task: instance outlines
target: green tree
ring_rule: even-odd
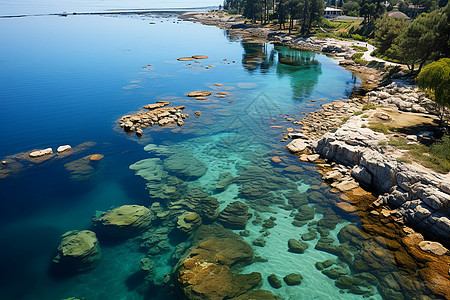
[[[428,92],[437,104],[440,118],[441,124],[450,105],[450,58],[443,58],[426,66],[419,74],[417,78],[417,82],[418,86]]]
[[[404,32],[408,24],[403,19],[399,18],[390,17],[386,15],[376,21],[375,40],[375,44],[378,52],[384,55],[388,54],[387,52],[394,42],[396,38]]]
[[[423,13],[411,23],[407,28],[396,40],[390,51],[394,55],[402,62],[407,65],[411,72],[414,72],[416,64],[419,64],[418,73],[428,61],[432,61],[448,55],[449,39],[449,27],[447,19],[448,4],[446,8],[434,11],[428,14]]]

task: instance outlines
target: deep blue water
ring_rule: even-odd
[[[95,142],[92,147],[75,155],[30,166],[26,162],[20,171],[0,180],[0,235],[3,241],[0,253],[0,262],[4,269],[0,276],[0,299],[60,299],[71,296],[83,296],[89,299],[154,299],[158,291],[150,295],[137,277],[139,260],[146,255],[130,243],[102,247],[104,256],[100,265],[91,272],[68,278],[56,278],[49,274],[50,261],[60,241],[60,235],[69,230],[91,228],[91,218],[96,212],[129,203],[150,205],[154,199],[149,199],[144,180],[129,169],[130,165],[150,156],[143,148],[147,144],[166,145],[189,152],[209,166],[208,174],[192,184],[209,189],[223,169],[239,172],[235,165],[247,163],[273,151],[283,151],[281,130],[293,126],[281,116],[288,114],[295,116],[313,110],[322,103],[348,96],[358,81],[335,61],[321,54],[294,51],[261,42],[231,41],[221,29],[177,20],[175,15],[72,16],[66,17],[49,16],[0,20],[0,126],[0,158],[30,150],[69,144],[73,146],[86,142]],[[146,130],[142,139],[126,135],[115,123],[120,117],[156,100],[168,100],[177,105],[185,105],[190,116],[183,127],[153,128]],[[95,152],[105,155],[88,179],[74,180],[63,165]],[[212,99],[202,102],[184,97],[187,92],[205,89],[218,89],[212,83],[223,83],[222,89],[232,93],[227,99]],[[313,297],[313,284],[325,284],[322,278],[304,284],[305,290],[286,289],[281,292],[293,299],[300,293]],[[210,58],[197,64],[178,62],[177,57],[205,54]],[[215,196],[225,205],[236,197],[236,186]],[[326,298],[336,299],[338,292],[331,280],[323,290]],[[296,66],[280,64],[278,58],[282,56],[295,57],[300,63]],[[303,259],[328,259],[327,254],[315,252]],[[308,185],[299,183],[299,190],[308,189]],[[200,118],[192,113],[197,110],[203,111]],[[285,158],[291,163],[296,163],[296,158]],[[292,267],[305,262],[287,263]],[[259,271],[270,272],[263,265]],[[223,142],[231,136],[233,143]],[[306,176],[320,178],[319,173]],[[167,299],[168,295],[162,294],[159,299]],[[286,232],[292,229],[280,226]]]

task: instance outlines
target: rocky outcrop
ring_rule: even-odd
[[[392,107],[401,111],[424,113],[435,112],[435,102],[427,98],[426,97],[424,92],[419,92],[418,88],[399,81],[400,82],[394,82],[386,86],[370,92],[367,95],[372,103],[382,105],[386,107]]]
[[[93,221],[97,229],[101,232],[111,236],[125,238],[137,235],[149,227],[152,221],[155,217],[149,209],[143,206],[135,205],[125,205],[105,212],[98,217],[94,217]]]
[[[54,263],[64,270],[80,272],[95,268],[101,257],[101,252],[97,238],[94,232],[87,230],[81,231],[70,231],[62,235],[62,240],[58,248],[57,253],[53,260]]]
[[[199,226],[200,226],[202,221],[201,216],[194,212],[187,212],[182,215],[178,217],[177,225],[177,229],[185,233],[190,233]]]
[[[46,155],[53,154],[53,152],[52,148],[48,148],[41,150],[37,150],[30,153],[29,156],[33,158],[38,157],[40,157]]]
[[[219,213],[218,220],[224,227],[232,229],[245,229],[248,220],[251,215],[248,214],[249,207],[243,203],[239,201],[235,201],[227,205],[227,207]]]
[[[190,116],[187,114],[183,114],[182,112],[185,108],[184,106],[172,107],[165,107],[170,103],[166,101],[158,101],[154,104],[149,104],[143,107],[145,109],[133,114],[126,115],[120,118],[118,122],[120,126],[127,132],[133,132],[135,131],[138,136],[142,136],[142,128],[146,128],[148,127],[157,125],[162,126],[172,124],[176,124],[181,127],[184,123],[184,121],[182,121]]]
[[[250,291],[262,281],[261,274],[255,272],[248,274],[237,274],[232,272],[233,267],[239,264],[249,264],[253,256],[253,250],[241,237],[226,229],[219,225],[204,225],[199,228],[194,238],[194,245],[182,259],[176,272],[176,278],[178,285],[186,298],[191,299],[228,299],[239,297],[238,299],[250,299],[251,295]],[[262,293],[255,290],[253,293]]]
[[[443,176],[431,171],[426,171],[415,166],[397,161],[394,157],[383,154],[379,144],[389,140],[384,134],[375,132],[367,128],[362,127],[363,122],[361,118],[355,116],[333,133],[326,133],[317,143],[317,147],[312,149],[323,157],[351,168],[351,175],[362,184],[375,190],[381,194],[378,203],[388,204],[398,209],[400,213],[412,227],[426,232],[433,237],[445,242],[450,235],[450,192],[449,185]],[[339,183],[334,186],[339,187]]]

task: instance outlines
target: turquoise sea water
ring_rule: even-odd
[[[136,239],[114,244],[101,242],[103,257],[99,265],[90,272],[68,277],[55,276],[50,270],[51,260],[60,241],[60,235],[69,230],[90,229],[93,214],[126,204],[138,204],[148,206],[161,199],[149,198],[145,179],[135,175],[138,162],[150,158],[171,156],[173,152],[196,158],[208,167],[206,174],[198,179],[185,181],[188,188],[200,188],[219,200],[221,210],[232,201],[239,200],[249,205],[254,216],[247,225],[250,235],[244,239],[250,244],[261,235],[256,215],[264,220],[274,215],[277,224],[266,238],[266,247],[254,246],[256,255],[269,260],[248,265],[242,272],[259,271],[264,277],[263,287],[286,299],[358,299],[362,296],[340,292],[333,281],[315,269],[314,262],[337,258],[329,253],[314,250],[314,240],[304,255],[287,252],[287,240],[307,232],[307,226],[299,228],[292,225],[293,216],[285,204],[289,192],[306,193],[314,186],[327,196],[327,187],[322,185],[319,173],[303,168],[303,173],[291,174],[283,169],[289,165],[302,166],[296,158],[285,153],[282,130],[295,125],[285,120],[284,116],[298,117],[329,101],[347,97],[359,81],[349,72],[338,66],[337,62],[321,54],[295,51],[254,40],[233,40],[221,29],[177,20],[175,14],[136,15],[48,16],[28,18],[0,19],[0,97],[1,105],[0,158],[30,150],[69,144],[73,146],[88,142],[88,146],[73,155],[36,164],[25,163],[9,176],[0,180],[0,235],[3,241],[0,251],[0,262],[4,269],[0,276],[0,299],[60,299],[73,296],[91,299],[176,299],[170,288],[148,285],[139,270],[139,261],[146,256]],[[174,105],[185,105],[190,116],[182,127],[155,127],[146,129],[142,138],[125,134],[117,125],[118,118],[156,100],[168,100]],[[87,176],[77,176],[66,169],[66,164],[93,153],[106,155]],[[272,272],[280,277],[298,270],[305,279],[299,287],[271,288],[265,279]],[[152,257],[157,267],[156,282],[172,269],[169,261],[176,244],[172,242],[167,253]],[[254,198],[241,186],[259,184],[279,181],[279,187],[271,188],[270,197]],[[204,102],[183,96],[193,90],[227,91],[231,94],[224,99],[212,97]],[[226,172],[240,179],[220,193],[214,186],[222,173]],[[205,54],[209,59],[197,63],[176,61],[178,57]],[[330,235],[338,245],[336,234],[350,221],[342,219]],[[316,209],[314,220],[322,220],[327,209],[308,204]],[[149,169],[165,167],[148,160],[138,166]],[[271,164],[270,158],[279,155],[285,163],[278,166]],[[280,58],[290,58],[296,64],[290,65],[280,63]],[[374,299],[380,298],[375,288],[371,287]],[[202,116],[193,115],[198,109]],[[214,83],[224,84],[218,88]]]

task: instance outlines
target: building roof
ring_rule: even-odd
[[[410,19],[407,15],[399,11],[392,11],[388,13],[388,16],[396,18],[409,19]]]
[[[329,7],[327,7],[326,6],[325,11],[337,11],[341,12],[344,10]]]

